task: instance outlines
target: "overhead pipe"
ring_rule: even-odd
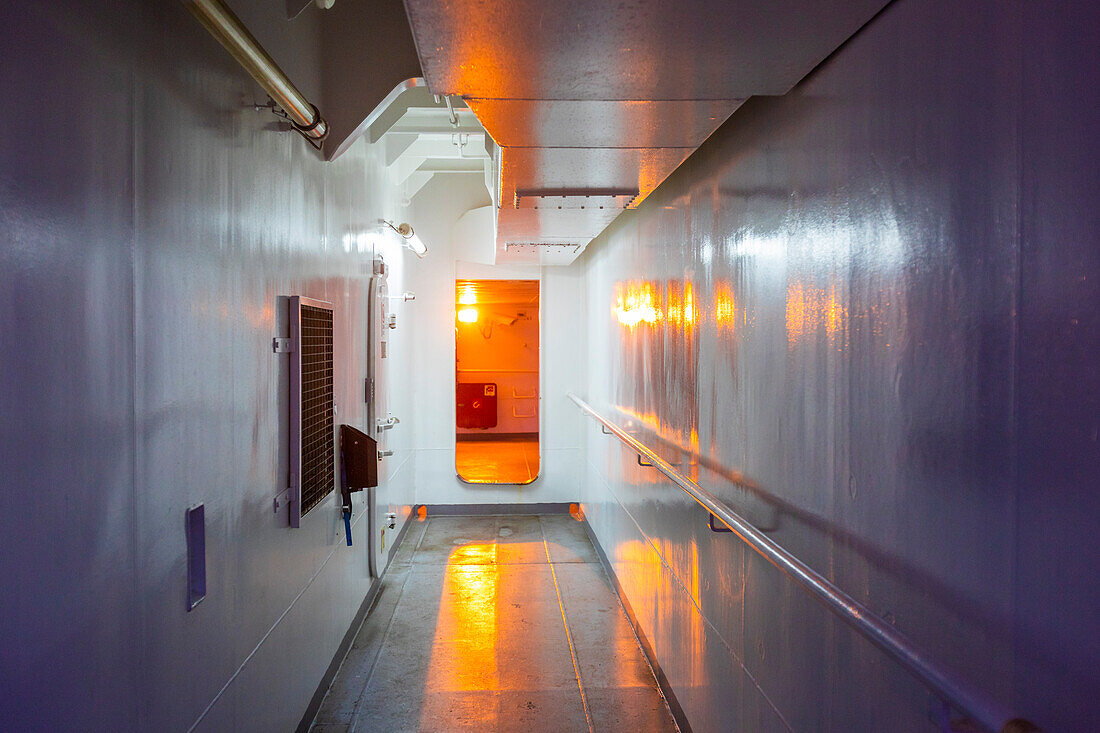
[[[267,93],[296,131],[308,140],[315,148],[320,149],[330,128],[316,107],[300,92],[229,7],[221,0],[182,0],[189,10],[230,53]]]

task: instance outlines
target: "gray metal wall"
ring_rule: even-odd
[[[301,294],[335,303],[337,421],[362,424],[366,282],[373,247],[347,252],[344,239],[380,215],[392,216],[373,153],[361,144],[333,164],[324,164],[299,137],[265,130],[275,118],[241,107],[264,96],[178,2],[134,3],[5,3],[0,14],[0,96],[9,102],[9,128],[0,145],[0,524],[2,728],[15,730],[290,730],[296,725],[369,586],[363,513],[358,513],[355,548],[345,547],[333,497],[309,515],[297,531],[272,507],[286,480],[285,373],[270,341],[286,323],[278,296]],[[307,95],[318,90],[315,16],[287,22],[280,3],[232,3]],[[208,598],[187,614],[184,511],[198,501],[206,503]],[[403,504],[411,483],[402,468],[392,468],[379,511]]]
[[[632,215],[621,217],[587,252],[588,398],[597,408],[632,424],[655,445],[687,447],[682,468],[906,635],[942,666],[1048,730],[1094,730],[1100,717],[1100,592],[1097,585],[1100,452],[1100,250],[1096,204],[1100,150],[1096,133],[1100,18],[1096,3],[897,1],[788,95],[750,100]],[[924,730],[938,725],[928,693],[731,534],[711,534],[701,509],[590,422],[587,429],[586,512],[695,730]],[[633,326],[648,287],[660,318]]]

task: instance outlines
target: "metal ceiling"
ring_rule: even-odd
[[[332,160],[342,155],[373,121],[372,110],[386,110],[397,96],[420,83],[421,71],[406,15],[399,0],[374,0],[370,2],[339,2],[316,16],[320,25],[320,42],[325,51],[321,56],[321,94],[319,104],[331,126],[325,146],[325,158]],[[288,2],[286,8],[288,15],[295,13],[297,2]]]
[[[564,0],[554,3],[531,0],[404,0],[424,75],[433,93],[462,96],[501,150],[499,168],[497,262],[538,262],[530,248],[506,246],[510,243],[580,243],[579,253],[623,208],[525,208],[515,205],[525,192],[580,198],[615,192],[631,192],[630,206],[636,206],[750,95],[785,93],[886,4],[886,0],[849,0],[843,3],[810,0],[730,0],[726,2],[638,0]]]

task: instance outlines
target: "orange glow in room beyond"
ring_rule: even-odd
[[[525,484],[534,481],[539,472],[539,281],[509,280],[457,280],[455,290],[456,312],[456,472],[463,481],[476,484]]]

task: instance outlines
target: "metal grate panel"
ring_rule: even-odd
[[[302,514],[307,513],[332,491],[334,486],[333,345],[333,311],[309,306],[301,306],[301,349],[302,389],[301,393],[302,415],[301,443],[302,459],[301,498]]]
[[[295,347],[291,380],[292,397],[291,438],[291,526],[297,526],[300,519],[334,490],[335,482],[334,456],[335,452],[333,357],[333,311],[329,304],[294,296],[291,300],[291,326]]]

